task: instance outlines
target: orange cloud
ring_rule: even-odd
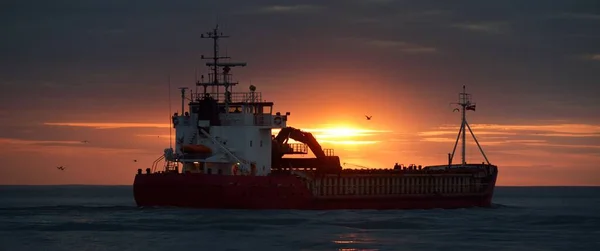
[[[574,148],[585,148],[600,149],[600,145],[588,145],[580,144],[576,145],[562,144],[540,143],[542,142],[526,142],[525,146],[526,145],[535,146],[544,146],[555,147]]]
[[[83,144],[83,142],[79,141],[58,141],[36,140],[24,140],[20,139],[4,138],[0,138],[0,145],[8,144],[17,145],[68,145],[79,144]]]
[[[437,131],[433,131],[419,132],[418,135],[427,137],[428,136],[449,135],[456,135],[458,132],[459,127],[456,127],[456,130],[453,131],[449,130],[444,131],[444,130]],[[504,132],[484,131],[479,131],[475,134],[480,135],[515,135],[518,133],[512,132]]]
[[[574,148],[595,148],[600,147],[600,145],[581,144],[581,141],[576,144],[568,144],[553,142],[559,138],[579,138],[600,137],[600,126],[591,124],[561,124],[539,125],[512,125],[490,124],[475,124],[471,126],[481,145],[519,144],[544,147],[551,146],[560,146]],[[437,130],[421,132],[417,133],[421,137],[420,141],[433,142],[454,142],[458,133],[459,126],[442,126]],[[467,135],[469,141],[473,141],[471,135]],[[504,135],[500,137],[487,135]],[[546,136],[545,140],[538,139]],[[474,142],[468,142],[468,144],[474,144]]]
[[[90,127],[96,129],[108,129],[129,128],[170,128],[171,126],[170,124],[162,123],[97,123],[75,122],[47,122],[43,125],[53,126],[57,126],[80,127]]]
[[[28,140],[9,138],[0,138],[0,148],[10,151],[23,152],[55,153],[64,154],[80,154],[85,151],[88,154],[104,154],[127,153],[147,153],[147,151],[139,149],[123,148],[115,148],[95,146],[78,141],[59,141],[37,140]]]
[[[485,130],[508,131],[530,131],[545,132],[558,133],[562,136],[581,136],[578,134],[586,134],[600,137],[600,125],[586,124],[562,124],[540,125],[513,125],[491,124],[474,124],[470,126],[472,130],[479,130],[477,129]],[[455,130],[455,134],[460,127],[458,126],[443,126],[438,129],[445,130]]]
[[[134,136],[140,137],[157,138],[167,140],[174,138],[174,133],[173,135],[163,134],[139,134]]]

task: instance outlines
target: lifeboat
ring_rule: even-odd
[[[206,146],[202,145],[183,145],[182,148],[183,148],[183,152],[188,153],[212,153],[212,149]]]

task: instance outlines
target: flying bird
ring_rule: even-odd
[[[136,158],[135,160],[134,158],[133,162],[137,162]]]
[[[58,166],[57,169],[62,170],[66,169],[65,168],[64,166]]]
[[[365,116],[367,120],[371,120],[372,116],[369,116],[365,115]]]
[[[85,144],[90,142],[87,140],[82,140],[84,141],[80,141]]]

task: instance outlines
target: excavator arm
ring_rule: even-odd
[[[287,139],[292,139],[306,144],[317,158],[325,158],[326,154],[319,143],[314,137],[311,133],[302,131],[298,129],[291,127],[286,127],[281,129],[281,130],[275,138],[278,145],[284,144]]]
[[[327,156],[319,143],[311,133],[302,131],[292,127],[284,127],[273,140],[273,149],[272,162],[275,170],[282,168],[294,167],[305,168],[315,168],[318,173],[337,173],[341,172],[342,168],[340,164],[340,160],[338,156]],[[285,153],[282,150],[284,145],[289,138],[306,144],[312,151],[316,158],[282,158]]]

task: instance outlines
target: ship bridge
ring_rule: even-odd
[[[290,114],[288,111],[284,116],[279,112],[274,112],[273,107],[274,103],[263,100],[261,92],[249,91],[251,92],[209,92],[205,93],[199,92],[191,92],[189,107],[192,114],[198,114],[200,120],[209,120],[211,126],[257,126],[267,128],[284,128]],[[255,89],[254,85],[249,87],[251,90]]]

